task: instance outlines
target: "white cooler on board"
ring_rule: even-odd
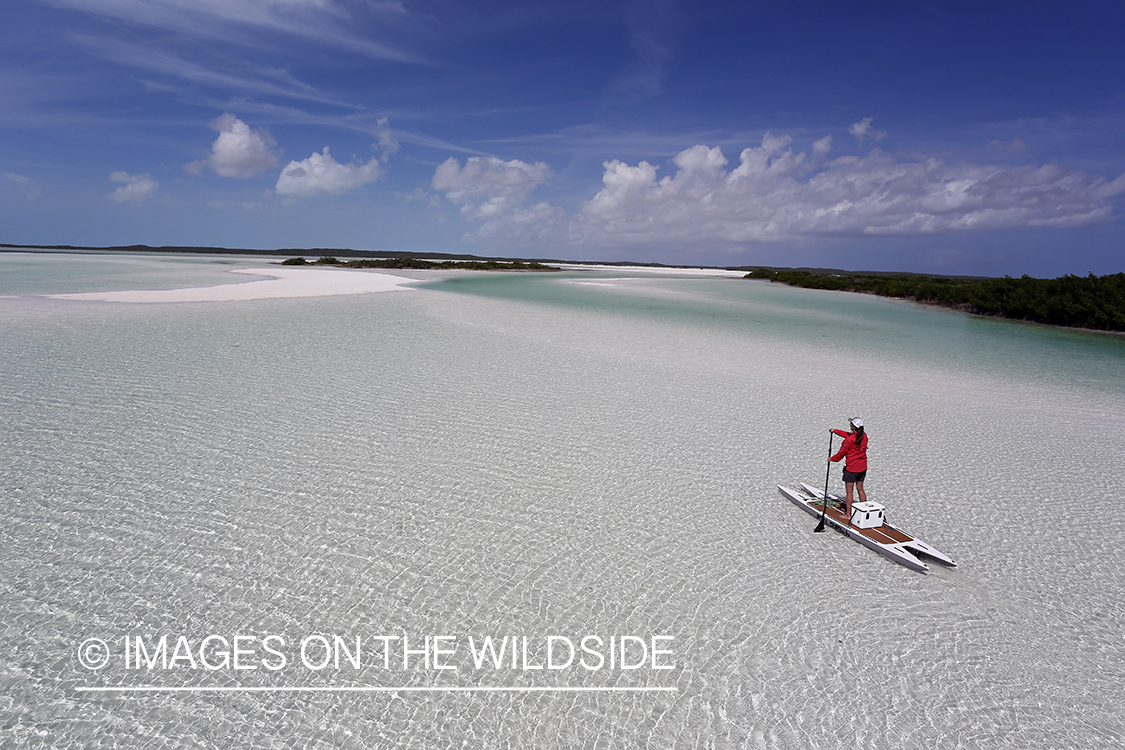
[[[852,504],[852,513],[850,521],[852,525],[858,528],[875,528],[883,525],[885,520],[885,508],[882,504],[871,501],[865,501]]]

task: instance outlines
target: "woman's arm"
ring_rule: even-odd
[[[854,434],[848,433],[843,433],[837,430],[833,430],[834,433],[844,435],[845,439],[838,452],[828,460],[832,462],[837,462],[846,455],[853,442],[854,444]]]

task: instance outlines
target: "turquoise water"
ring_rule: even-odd
[[[497,298],[584,309],[637,319],[693,325],[712,330],[821,347],[837,351],[840,358],[835,366],[860,377],[869,356],[907,361],[917,365],[988,372],[1039,381],[1125,393],[1125,336],[1072,330],[986,318],[914,303],[854,294],[793,288],[758,280],[645,277],[641,271],[624,278],[618,272],[547,274],[532,278],[497,275],[446,279],[428,284],[429,288]]]
[[[0,508],[0,745],[16,747],[427,747],[1104,748],[1121,744],[1123,579],[1118,558],[1125,539],[1125,515],[1117,513],[1125,470],[1125,400],[1119,340],[966,316],[862,296],[809,292],[753,282],[629,273],[461,276],[413,274],[429,281],[418,290],[343,297],[152,305],[78,302],[31,296],[0,298]],[[858,414],[868,422],[871,441],[869,492],[894,522],[958,559],[959,567],[915,574],[835,534],[813,534],[814,520],[780,498],[775,485],[824,481],[827,430]],[[672,636],[672,670],[480,668],[466,656],[468,638],[525,636],[532,642],[589,635]],[[122,658],[122,639],[162,635],[198,643],[209,635],[285,636],[291,661],[279,670],[209,669],[182,661],[171,668],[128,668]],[[379,648],[366,648],[360,667],[303,668],[292,649],[302,637],[449,636],[457,640],[456,670],[384,668]],[[54,292],[77,291],[91,272],[122,289],[150,283],[148,260],[114,259],[111,267],[59,256],[44,261],[43,279],[5,281]],[[98,694],[80,688],[105,687],[503,687],[510,692],[278,692]],[[84,667],[78,647],[92,637],[107,640],[114,658],[101,670]],[[225,258],[183,260],[184,280],[222,278]],[[670,692],[531,692],[526,687],[672,687]]]
[[[36,295],[115,291],[130,289],[144,290],[169,289],[246,282],[248,277],[228,273],[229,269],[249,264],[261,266],[263,261],[240,256],[173,256],[162,254],[117,254],[105,252],[63,253],[52,251],[0,251],[0,295]]]

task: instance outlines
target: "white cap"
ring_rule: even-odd
[[[850,420],[850,424],[857,428],[861,428],[865,425],[862,420],[863,419],[855,418]]]

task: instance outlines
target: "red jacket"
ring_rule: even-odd
[[[869,442],[869,437],[865,433],[860,445],[856,445],[856,433],[845,432],[841,430],[832,429],[832,432],[845,438],[840,450],[828,460],[835,462],[846,456],[845,468],[850,472],[857,473],[867,470],[867,459],[866,454]]]

